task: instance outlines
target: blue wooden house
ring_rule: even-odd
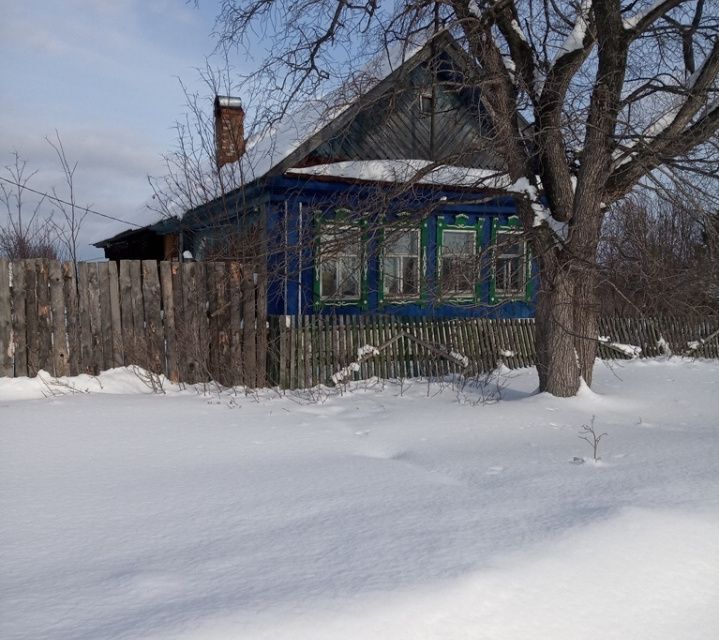
[[[172,257],[159,236],[178,237],[177,256],[189,251],[195,259],[237,258],[267,277],[269,314],[358,313],[445,317],[460,316],[527,317],[533,314],[533,268],[515,211],[514,200],[501,191],[506,179],[502,162],[493,150],[492,125],[470,83],[463,52],[446,32],[415,49],[388,53],[354,82],[351,97],[345,88],[327,100],[304,104],[260,135],[243,140],[243,110],[237,99],[217,97],[215,107],[219,163],[227,169],[241,169],[242,186],[187,213],[181,219],[163,222],[100,242],[109,259],[153,257],[136,253],[140,244],[164,248],[159,258]]]

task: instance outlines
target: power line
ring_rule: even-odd
[[[77,205],[45,192],[40,191],[14,181],[0,176],[0,180],[6,182],[22,189],[27,190],[33,193],[69,206],[75,206],[82,210],[107,219],[129,225],[134,227],[141,228],[146,225],[142,225],[113,216],[88,208]]]

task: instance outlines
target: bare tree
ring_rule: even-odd
[[[597,349],[600,269],[598,253],[602,225],[608,207],[642,186],[649,185],[678,170],[705,193],[715,192],[719,173],[717,131],[719,124],[719,6],[699,0],[453,0],[392,3],[333,0],[224,0],[220,6],[216,31],[224,48],[253,46],[259,33],[270,40],[267,57],[249,80],[265,82],[267,118],[281,116],[297,99],[316,95],[347,80],[364,53],[395,44],[411,47],[418,34],[441,27],[451,32],[464,48],[469,72],[465,82],[479,91],[481,103],[493,122],[493,144],[500,153],[524,231],[538,263],[540,282],[536,311],[538,371],[541,389],[562,397],[576,394],[582,377],[590,384]]]
[[[703,210],[697,203],[660,200],[645,192],[638,192],[618,203],[607,213],[600,246],[600,262],[604,280],[600,288],[602,314],[654,316],[668,314],[700,318],[719,312],[719,264],[715,258],[718,247],[716,235],[716,215]]]
[[[4,256],[12,260],[35,258],[57,259],[59,253],[51,219],[43,209],[46,200],[44,196],[32,198],[34,194],[27,190],[38,171],[28,171],[27,162],[16,152],[12,152],[13,162],[5,167],[5,174],[0,181],[0,199],[6,214],[6,221],[0,225],[0,256]]]
[[[76,197],[75,180],[75,172],[77,168],[77,162],[71,163],[68,159],[59,133],[55,130],[55,140],[45,137],[46,141],[55,152],[65,182],[64,198],[59,197],[57,189],[53,187],[54,201],[60,212],[62,219],[58,221],[54,217],[50,217],[50,222],[58,238],[63,245],[69,257],[76,264],[78,260],[77,255],[78,239],[82,225],[88,213],[89,205],[83,206],[78,205]]]

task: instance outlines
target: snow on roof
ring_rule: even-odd
[[[412,181],[421,184],[467,187],[481,187],[487,189],[507,189],[511,183],[507,175],[494,170],[463,167],[448,165],[439,165],[435,167],[432,161],[420,159],[396,159],[389,160],[346,161],[289,169],[287,173],[316,176],[323,176],[358,180],[403,183]]]
[[[361,96],[374,87],[417,55],[435,34],[429,31],[415,35],[411,41],[392,43],[376,56],[358,73],[353,76],[348,84],[320,99],[305,102],[298,108],[286,114],[279,120],[248,139],[245,153],[241,159],[245,181],[249,182],[262,177],[278,164],[287,158],[299,147],[331,123],[352,105]]]

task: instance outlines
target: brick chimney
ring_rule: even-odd
[[[244,128],[244,112],[240,98],[224,96],[216,96],[214,103],[216,158],[218,167],[237,161],[245,152]]]

